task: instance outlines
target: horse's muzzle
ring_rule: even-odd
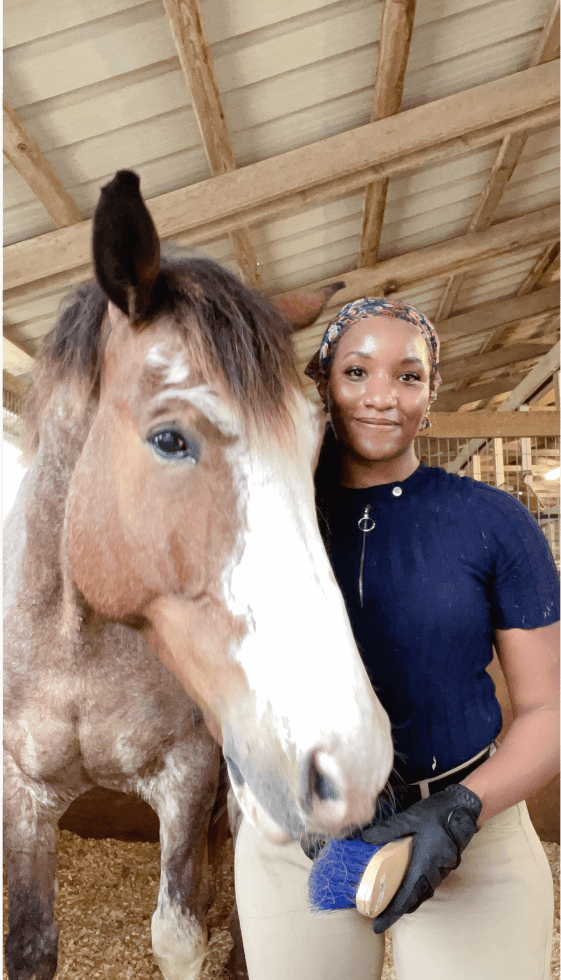
[[[336,834],[346,827],[367,822],[372,819],[375,808],[375,792],[362,790],[350,781],[340,767],[333,755],[321,748],[310,753],[302,765],[300,805],[307,817],[307,830],[318,830]]]

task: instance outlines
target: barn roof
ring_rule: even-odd
[[[318,324],[295,335],[299,365],[304,366],[329,318],[344,301],[366,294],[396,294],[418,306],[441,327],[443,388],[436,406],[447,411],[499,407],[533,370],[540,383],[524,397],[543,408],[554,404],[553,383],[558,368],[559,182],[558,67],[559,0],[368,0],[247,0],[88,0],[6,0],[4,10],[4,271],[4,387],[22,388],[67,287],[90,274],[90,220],[101,187],[119,168],[135,169],[162,237],[195,247],[274,295],[342,278],[347,284]]]

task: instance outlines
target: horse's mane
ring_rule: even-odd
[[[177,250],[163,256],[158,293],[158,309],[151,321],[164,314],[169,314],[178,332],[202,351],[209,371],[222,377],[228,391],[247,417],[257,421],[284,414],[285,396],[288,383],[297,383],[290,326],[279,311],[263,296],[246,286],[232,274],[210,259],[186,254]],[[24,410],[27,450],[33,452],[37,449],[39,425],[46,406],[55,388],[76,379],[88,382],[91,396],[97,398],[105,338],[102,324],[107,308],[107,298],[96,281],[92,280],[77,287],[63,301],[56,324],[45,337],[40,362]],[[194,323],[198,337],[192,337]]]

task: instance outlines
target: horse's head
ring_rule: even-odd
[[[94,255],[97,279],[110,301],[102,328],[105,337],[97,412],[71,480],[66,522],[68,552],[76,584],[95,611],[144,630],[153,648],[203,710],[209,729],[222,741],[236,795],[248,817],[272,839],[280,841],[309,830],[334,832],[372,818],[375,798],[388,777],[392,756],[388,718],[372,690],[355,645],[347,616],[318,532],[314,509],[313,468],[322,432],[316,413],[303,396],[295,375],[289,325],[273,306],[207,259],[172,257],[161,263],[158,238],[133,174],[121,172],[103,191],[94,222]]]

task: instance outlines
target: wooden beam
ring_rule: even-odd
[[[22,398],[27,394],[30,386],[25,383],[18,377],[3,369],[3,389],[8,392],[9,392],[17,397]]]
[[[148,204],[162,239],[181,233],[186,245],[215,239],[245,224],[267,220],[286,211],[335,197],[364,185],[375,178],[408,171],[435,160],[466,152],[471,146],[484,145],[497,139],[497,134],[552,122],[557,118],[558,94],[557,64],[552,63],[527,70],[432,103],[427,104],[252,165],[154,198]],[[5,289],[87,265],[90,260],[91,222],[86,220],[79,225],[4,247]]]
[[[466,380],[491,370],[518,364],[536,358],[542,358],[549,350],[549,346],[533,343],[521,343],[508,345],[501,349],[489,353],[457,358],[449,361],[445,359],[441,362],[440,371],[446,383],[459,379]]]
[[[511,412],[524,405],[528,398],[544,384],[560,367],[560,343],[558,342],[534,367],[525,377],[504,402],[497,408],[497,413]],[[459,472],[469,461],[474,453],[477,453],[483,444],[479,438],[470,441],[468,445],[447,468],[449,472]]]
[[[540,361],[515,389],[506,401],[499,407],[498,411],[510,411],[515,409],[526,402],[529,396],[535,392],[546,380],[559,370],[560,362],[560,346],[559,341]]]
[[[545,411],[525,412],[480,412],[450,413],[441,412],[431,415],[431,428],[426,431],[426,438],[477,438],[480,444],[481,439],[498,438],[509,436],[525,437],[538,436],[554,436],[559,434],[560,417],[558,412]],[[425,437],[425,433],[419,437]]]
[[[163,0],[164,7],[175,41],[182,70],[191,95],[192,105],[199,128],[211,173],[215,176],[235,170],[236,164],[215,74],[210,46],[197,0]],[[254,287],[260,286],[261,279],[250,233],[248,228],[241,227],[229,234],[238,264],[245,280]]]
[[[557,411],[559,411],[561,407],[561,401],[560,378],[560,371],[557,371],[554,376],[553,380],[554,400],[555,406]]]
[[[197,0],[163,0],[163,5],[172,30],[183,74],[191,95],[193,109],[196,117],[210,169],[214,175],[236,170],[236,165],[217,83],[208,39]]]
[[[537,283],[538,286],[542,287],[548,284],[556,283],[559,289],[560,271],[560,257],[559,250],[557,250],[557,254],[552,257],[551,260],[547,266],[543,271]]]
[[[344,278],[346,288],[335,294],[329,305],[341,307],[352,300],[369,295],[377,296],[393,294],[419,282],[428,281],[459,270],[470,271],[488,263],[498,256],[514,252],[529,246],[534,242],[544,241],[558,234],[558,208],[554,206],[543,211],[495,225],[486,231],[463,236],[380,262],[375,267],[359,269],[315,283],[310,289],[315,289]]]
[[[373,99],[372,122],[399,113],[415,15],[416,0],[385,0],[381,22],[377,67]],[[367,185],[365,194],[359,266],[375,265],[377,259],[385,208],[389,179],[385,178]]]
[[[560,243],[557,241],[551,243],[538,258],[518,289],[516,295],[521,296],[532,291],[542,280],[542,276],[546,275],[551,264],[559,257]]]
[[[559,57],[560,45],[560,5],[559,0],[555,0],[552,6],[548,20],[542,32],[537,50],[535,51],[531,64],[534,65],[551,61]]]
[[[545,382],[545,384],[534,394],[527,398],[524,408],[534,406],[537,408],[542,408],[549,404],[555,404],[555,399],[554,380],[556,376],[555,374],[552,378]]]
[[[7,158],[27,184],[59,228],[64,228],[81,221],[81,214],[76,204],[55,175],[48,161],[44,156],[35,140],[29,135],[18,116],[4,98],[3,105],[3,150]]]
[[[34,358],[29,355],[21,346],[3,336],[3,366],[7,371],[16,376],[29,373],[34,365]]]
[[[528,134],[524,132],[507,135],[502,142],[490,174],[468,227],[468,231],[480,231],[489,227],[496,209],[519,160],[525,145]],[[559,47],[559,12],[560,0],[554,0],[550,15],[541,34],[539,43],[530,63],[533,66],[551,61],[554,57],[558,57]],[[450,277],[448,281],[438,309],[437,319],[444,320],[449,316],[465,280],[465,274],[455,277]]]
[[[503,298],[479,305],[466,313],[454,316],[436,325],[442,344],[474,334],[505,327],[513,323],[547,313],[555,313],[559,308],[560,300],[558,287],[554,285],[522,297]]]
[[[530,273],[526,277],[516,293],[518,297],[526,296],[536,289],[558,281],[559,277],[559,241],[547,249],[534,265]],[[481,354],[490,349],[500,341],[508,340],[508,336],[504,335],[504,327],[500,326],[491,333],[480,349]]]
[[[431,418],[441,412],[453,412],[465,405],[485,399],[489,399],[499,394],[512,391],[522,378],[517,374],[464,388],[457,391],[441,392],[432,410]]]

